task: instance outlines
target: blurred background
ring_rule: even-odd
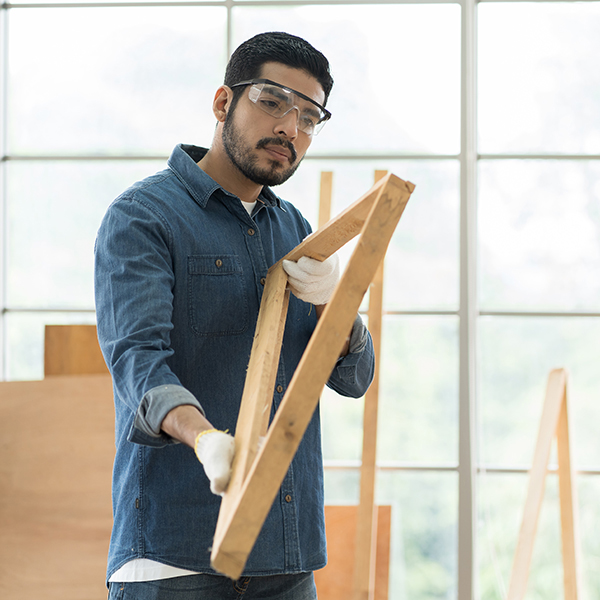
[[[44,324],[95,323],[92,274],[94,237],[108,203],[133,182],[164,168],[171,150],[178,142],[209,146],[215,124],[210,107],[231,51],[244,40],[262,31],[283,30],[306,38],[329,58],[336,82],[328,106],[333,115],[294,178],[274,191],[297,205],[316,227],[320,171],[333,170],[333,215],[371,188],[375,169],[386,169],[417,185],[389,249],[385,266],[384,317],[379,416],[377,502],[392,505],[390,600],[455,600],[473,581],[477,600],[505,599],[549,369],[568,368],[571,429],[580,515],[584,599],[600,598],[600,435],[600,141],[600,2],[443,1],[239,0],[69,3],[7,3],[0,7],[0,85],[1,133],[0,194],[0,377],[4,380],[42,379]],[[362,401],[342,398],[327,390],[322,401],[328,504],[357,504],[362,435]],[[527,599],[563,598],[557,477],[550,472],[535,549]]]

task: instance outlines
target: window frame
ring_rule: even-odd
[[[600,160],[600,155],[524,155],[478,154],[477,141],[477,0],[418,0],[420,4],[453,3],[461,6],[461,100],[460,153],[456,155],[382,155],[381,158],[398,160],[437,159],[459,160],[460,169],[460,194],[459,305],[457,311],[392,311],[399,315],[456,315],[459,319],[459,376],[458,465],[442,465],[380,464],[379,469],[399,471],[418,471],[457,472],[459,489],[458,500],[458,551],[457,597],[463,600],[479,598],[477,591],[477,476],[484,468],[477,461],[477,431],[476,418],[477,396],[477,345],[479,317],[486,316],[599,317],[600,313],[562,312],[545,313],[522,311],[480,311],[478,305],[477,280],[477,173],[479,160],[532,159]],[[365,4],[366,0],[223,0],[180,2],[103,2],[96,0],[90,2],[4,3],[0,8],[0,28],[2,35],[0,46],[0,225],[0,381],[6,378],[9,351],[5,323],[8,314],[29,312],[60,312],[60,307],[48,309],[26,309],[7,305],[7,212],[6,165],[12,161],[39,160],[149,160],[168,157],[136,156],[109,157],[93,156],[21,156],[8,154],[6,129],[9,117],[7,105],[9,16],[10,11],[34,8],[50,10],[60,7],[136,7],[184,5],[189,6],[221,6],[227,9],[227,47],[229,56],[232,50],[232,9],[237,6],[269,6],[336,5]],[[358,469],[357,463],[332,461],[324,465],[326,469]],[[307,160],[331,159],[356,160],[359,156],[334,156],[330,154],[307,155]],[[378,4],[414,4],[415,0],[378,0]],[[91,307],[77,311],[65,308],[63,312],[93,314]],[[600,470],[588,469],[577,473],[600,475]],[[502,472],[506,469],[487,467],[484,472]],[[527,472],[517,469],[510,472]],[[517,2],[525,0],[506,0]]]

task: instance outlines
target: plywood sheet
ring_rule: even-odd
[[[328,565],[323,569],[315,572],[315,579],[319,600],[347,600],[353,596],[353,579],[352,574],[355,567],[355,550],[358,506],[325,506],[328,556]],[[377,548],[375,574],[375,600],[388,600],[391,515],[391,506],[378,506],[377,531]]]
[[[106,598],[105,577],[107,551],[112,523],[111,500],[111,474],[114,455],[114,415],[111,380],[109,375],[49,377],[42,381],[0,383],[0,597],[4,600],[96,600]]]

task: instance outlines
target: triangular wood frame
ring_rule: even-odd
[[[236,450],[231,480],[222,501],[211,554],[211,563],[214,569],[236,580],[240,575],[319,400],[321,392],[335,365],[365,294],[384,256],[393,233],[415,186],[389,174],[352,205],[302,242],[284,258],[295,260],[305,255],[323,261],[356,236],[360,236],[347,267],[321,317],[269,428],[268,423],[288,305],[287,277],[280,261],[271,267],[266,280],[235,433]],[[260,436],[266,437],[259,448]]]
[[[562,368],[552,370],[549,374],[544,405],[540,423],[521,526],[512,571],[507,600],[522,600],[525,595],[538,522],[544,495],[545,484],[552,443],[556,436],[557,444],[563,568],[564,600],[577,600],[579,589],[577,511],[576,490],[572,465],[569,434],[567,394],[567,372]]]

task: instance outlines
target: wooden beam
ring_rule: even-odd
[[[368,324],[372,339],[376,362],[375,367],[374,379],[365,396],[363,416],[363,440],[360,476],[360,488],[355,547],[355,559],[353,573],[353,600],[374,600],[375,591],[376,555],[377,544],[376,539],[378,513],[375,503],[377,434],[379,389],[379,370],[381,350],[383,299],[384,260],[379,263],[369,291]],[[375,184],[385,176],[387,171],[375,171]]]
[[[540,423],[521,526],[512,571],[507,600],[522,600],[525,596],[536,534],[544,493],[549,458],[554,437],[558,439],[559,481],[561,512],[561,531],[562,535],[565,600],[577,600],[578,587],[576,517],[575,489],[570,455],[567,407],[567,377],[565,369],[553,369],[549,375],[545,399]]]
[[[578,527],[577,492],[576,484],[571,457],[567,393],[567,384],[565,380],[564,399],[562,403],[557,432],[558,467],[561,523],[561,530],[563,565],[564,600],[579,600],[578,591],[581,587],[578,567],[580,563],[578,555],[579,545]]]
[[[326,224],[331,218],[332,193],[333,185],[333,173],[330,171],[321,172],[320,189],[319,214],[318,217],[318,228],[320,228]]]
[[[364,229],[347,267],[321,317],[298,366],[270,427],[264,442],[246,475],[241,477],[239,464],[234,461],[233,481],[244,481],[239,487],[235,485],[225,493],[218,520],[211,557],[212,567],[235,580],[241,575],[247,559],[318,402],[322,390],[342,349],[363,297],[386,250],[394,230],[415,186],[390,174],[355,204],[305,240],[284,258],[295,260],[304,255],[324,260]],[[280,261],[270,269],[268,277],[276,277],[280,270]],[[248,402],[264,406],[264,401],[255,397]],[[257,376],[249,370],[247,377],[252,380]],[[236,453],[247,451],[236,445]],[[255,340],[262,334],[257,330]],[[255,405],[250,412],[257,410]]]

